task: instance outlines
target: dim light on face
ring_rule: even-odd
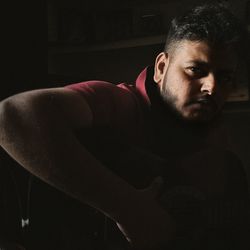
[[[237,63],[237,58],[235,54],[231,52],[228,48],[218,49],[211,48],[206,42],[188,41],[181,41],[172,56],[166,53],[160,53],[155,69],[158,70],[162,70],[159,77],[157,79],[161,94],[164,100],[175,112],[179,116],[183,119],[189,121],[195,121],[204,122],[212,120],[221,109],[233,84],[234,76]]]

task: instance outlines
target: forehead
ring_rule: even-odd
[[[207,43],[203,41],[191,41],[185,40],[180,42],[175,51],[174,56],[174,61],[181,63],[202,63],[208,66],[218,68],[234,69],[236,66],[238,60],[236,52],[232,48],[228,47],[220,48],[216,48],[211,46]]]

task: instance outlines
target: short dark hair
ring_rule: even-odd
[[[188,11],[184,15],[177,17],[172,20],[170,28],[168,34],[165,46],[165,52],[169,52],[175,48],[181,40],[198,41],[206,41],[209,45],[218,47],[225,46],[230,46],[238,48],[243,47],[238,45],[244,41],[244,30],[243,26],[238,18],[231,13],[229,9],[224,6],[220,4],[204,4]]]

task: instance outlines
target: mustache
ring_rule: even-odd
[[[210,95],[209,95],[205,94],[207,95],[198,96],[194,98],[191,99],[188,103],[188,105],[197,103],[209,105],[213,107],[213,108],[217,108],[218,105],[217,104],[213,97]]]

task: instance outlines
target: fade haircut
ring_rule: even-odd
[[[178,46],[182,40],[197,41],[203,41],[207,42],[210,46],[217,47],[222,47],[227,46],[231,47],[235,49],[239,52],[240,48],[243,49],[244,45],[244,36],[245,32],[243,26],[237,18],[224,6],[220,4],[206,4],[197,7],[187,12],[183,15],[179,17],[174,18],[171,23],[166,42],[165,46],[164,51],[168,53],[173,53]]]

